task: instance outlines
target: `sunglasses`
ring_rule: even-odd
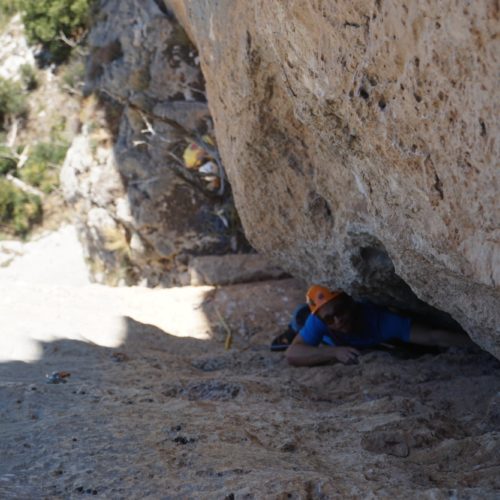
[[[340,308],[339,310],[334,313],[335,312],[329,312],[322,316],[323,321],[328,324],[332,323],[336,320],[334,319],[339,319],[341,320],[349,316],[349,312],[348,309],[344,308]]]
[[[334,314],[328,314],[322,317],[322,318],[325,323],[330,324],[328,323],[333,323],[338,316]]]

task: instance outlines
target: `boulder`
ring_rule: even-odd
[[[500,357],[500,237],[498,109],[498,6],[490,1],[444,3],[436,0],[405,3],[361,0],[330,2],[263,0],[187,1],[172,0],[166,3],[174,9],[199,50],[208,98],[219,146],[246,234],[255,248],[277,260],[284,269],[311,282],[323,283],[379,302],[400,305],[425,313],[429,306],[449,314],[483,347]]]
[[[29,47],[26,39],[24,35],[24,28],[20,14],[16,14],[3,29],[0,35],[0,78],[18,81],[21,79],[21,66],[28,65],[34,67],[35,63],[35,59],[33,54],[33,50]]]
[[[190,286],[211,285],[227,285],[277,279],[281,279],[289,276],[282,269],[273,264],[267,259],[257,254],[230,254],[222,256],[201,256],[192,258],[189,263],[188,270],[190,277]]]

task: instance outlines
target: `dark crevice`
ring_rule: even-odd
[[[391,258],[381,242],[370,234],[358,234],[352,236],[352,244],[357,246],[359,250],[351,256],[351,263],[358,275],[358,280],[354,285],[353,292],[357,298],[366,299],[378,304],[395,308],[401,313],[410,317],[415,320],[456,331],[463,331],[460,325],[453,319],[451,315],[432,306],[419,299],[405,281],[397,275]]]
[[[481,127],[481,131],[480,133],[481,137],[486,137],[487,133],[486,126],[483,120],[481,119],[479,119],[480,127]]]
[[[298,159],[293,153],[289,153],[287,157],[287,162],[290,167],[291,168],[296,172],[299,174],[304,175],[304,173],[300,165],[300,163]]]
[[[320,223],[326,219],[331,220],[333,215],[331,208],[328,203],[326,199],[316,192],[312,191],[309,195],[308,211],[310,215],[312,221],[316,221]]]
[[[247,29],[246,34],[246,50],[248,55],[250,55],[252,46],[252,39],[251,35]]]
[[[154,0],[155,3],[158,7],[161,12],[167,16],[170,21],[171,19],[171,21],[175,19],[174,14],[168,9],[163,1],[164,0]]]
[[[443,186],[443,185],[439,177],[435,171],[435,180],[434,187],[438,192],[441,199],[442,200],[444,199]]]

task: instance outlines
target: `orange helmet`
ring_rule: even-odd
[[[307,305],[308,304],[312,314],[316,313],[322,306],[331,301],[339,297],[343,293],[340,291],[331,291],[327,288],[319,285],[312,285],[308,290],[306,296]]]

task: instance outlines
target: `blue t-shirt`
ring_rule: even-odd
[[[409,342],[411,323],[411,319],[393,313],[382,307],[369,303],[357,303],[358,308],[358,312],[361,316],[361,328],[359,332],[347,334],[336,332],[331,332],[327,325],[320,318],[314,314],[310,314],[299,333],[303,341],[308,345],[317,346],[322,342],[334,346],[371,347],[384,342],[397,339],[405,342]]]

